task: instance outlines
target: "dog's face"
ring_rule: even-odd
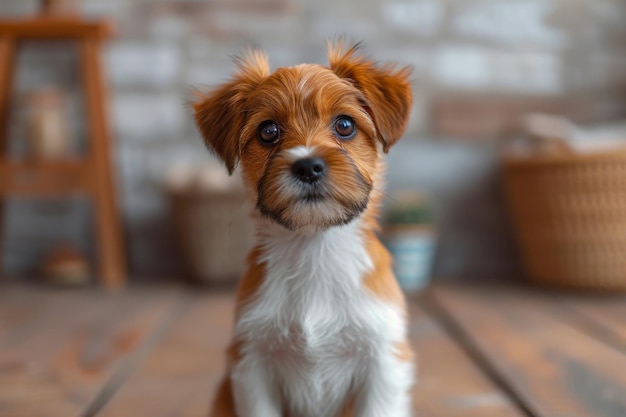
[[[340,46],[330,47],[330,67],[311,64],[279,69],[270,74],[266,57],[255,51],[239,62],[239,73],[233,80],[201,99],[194,106],[196,122],[207,143],[224,162],[231,173],[239,160],[244,180],[252,192],[258,212],[263,216],[291,230],[310,228],[322,230],[349,222],[362,213],[368,204],[378,169],[380,157],[403,133],[411,106],[411,95],[407,69],[396,70],[391,67],[379,67],[356,55],[356,46],[344,52]]]

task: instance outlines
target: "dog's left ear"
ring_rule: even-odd
[[[406,128],[408,121],[412,104],[412,96],[409,78],[411,74],[410,68],[406,67],[398,69],[392,65],[379,65],[358,54],[361,45],[357,44],[347,49],[343,48],[343,43],[340,41],[335,43],[329,43],[328,49],[329,67],[337,76],[348,80],[363,93],[366,102],[364,104],[375,124],[384,152],[388,152],[389,148],[400,138]]]
[[[233,79],[208,94],[198,94],[193,104],[194,118],[207,146],[224,162],[230,175],[237,166],[240,150],[240,133],[243,126],[246,110],[246,102],[250,94],[269,74],[270,68],[266,55],[257,50],[245,51],[243,56],[235,59],[238,71]]]

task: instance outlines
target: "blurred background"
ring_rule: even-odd
[[[504,144],[521,131],[525,115],[538,112],[560,115],[591,130],[618,125],[626,112],[626,3],[620,0],[289,0],[85,0],[65,7],[77,7],[85,18],[111,19],[117,29],[102,51],[107,82],[109,119],[112,130],[112,162],[123,227],[124,248],[132,280],[161,280],[184,275],[190,269],[189,253],[207,247],[186,243],[190,228],[211,241],[211,231],[234,222],[219,216],[198,221],[208,229],[181,225],[178,217],[190,218],[208,210],[242,213],[241,204],[210,209],[212,202],[180,203],[180,194],[190,181],[203,184],[203,192],[210,193],[224,184],[218,162],[208,155],[195,128],[187,102],[193,88],[211,86],[226,80],[234,70],[230,57],[249,44],[265,49],[273,68],[305,62],[326,63],[325,41],[339,34],[364,42],[366,53],[379,60],[388,60],[412,66],[415,102],[406,136],[388,155],[388,207],[403,199],[396,192],[420,193],[409,216],[431,226],[436,254],[428,273],[437,277],[461,279],[518,277],[520,262],[503,192],[500,153]],[[31,41],[19,49],[9,127],[10,153],[17,156],[29,153],[24,140],[32,131],[32,112],[52,101],[71,146],[80,150],[87,130],[76,46],[62,41]],[[93,262],[95,255],[91,207],[82,197],[46,199],[7,199],[2,240],[4,274],[21,279],[37,275],[51,250],[60,245],[78,250]],[[39,1],[0,0],[1,18],[21,18],[38,13]],[[544,121],[559,130],[565,121]],[[236,233],[227,231],[228,239],[240,239]],[[180,204],[196,204],[195,209]]]
[[[626,371],[626,337],[626,0],[0,0],[0,417],[205,416],[228,361],[223,360],[234,320],[232,287],[242,273],[254,233],[237,175],[229,178],[223,166],[208,153],[195,127],[189,102],[195,89],[205,90],[228,79],[235,68],[230,58],[251,44],[266,50],[273,68],[308,62],[326,64],[326,40],[339,35],[364,43],[364,51],[374,59],[412,66],[414,103],[406,136],[390,150],[381,237],[394,256],[396,278],[410,296],[408,338],[419,358],[419,379],[412,392],[418,415],[426,417],[515,416],[626,417]],[[521,276],[552,287],[585,289],[589,293],[544,291],[518,285]],[[204,292],[197,286],[169,285],[181,281],[210,284]],[[434,279],[444,281],[416,294]],[[120,287],[131,283],[124,292],[101,291]]]

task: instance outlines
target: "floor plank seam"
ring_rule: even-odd
[[[521,412],[528,417],[541,417],[539,414],[535,413],[522,397],[520,396],[515,387],[506,380],[491,362],[477,347],[472,339],[456,321],[454,317],[446,309],[436,298],[432,293],[420,303],[420,304],[442,328],[447,335],[457,342],[457,344],[479,368],[489,380],[505,394],[512,405],[516,406]]]
[[[153,332],[141,343],[139,347],[126,358],[122,360],[108,380],[104,383],[102,387],[79,417],[94,417],[102,410],[113,396],[122,388],[125,383],[163,338],[177,320],[190,306],[185,296],[184,292],[179,290],[173,305],[163,314],[164,318],[155,328]]]
[[[621,354],[626,355],[626,344],[623,339],[605,326],[595,318],[578,308],[570,304],[568,300],[561,298],[558,303],[560,307],[557,312],[561,321],[590,337],[602,343]],[[566,310],[569,314],[561,310]],[[576,318],[577,320],[573,319],[572,316]]]

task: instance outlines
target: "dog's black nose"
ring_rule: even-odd
[[[310,184],[321,179],[325,173],[326,167],[324,160],[318,157],[312,157],[300,159],[294,162],[291,169],[294,176],[303,182],[309,183]]]

